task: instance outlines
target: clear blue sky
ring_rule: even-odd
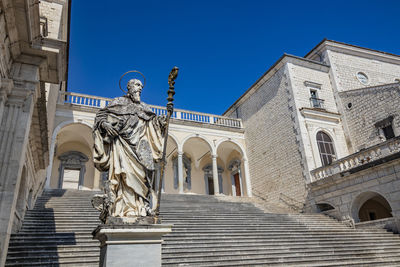
[[[146,77],[147,83],[142,95],[142,100],[149,104],[166,106],[167,79],[170,69],[175,65],[181,68],[176,83],[175,107],[190,110],[216,114],[221,114],[239,97],[284,53],[303,56],[324,38],[384,51],[400,55],[400,21],[399,17],[400,1],[368,1],[340,1],[276,1],[258,0],[240,1],[232,0],[132,1],[128,0],[112,1],[99,0],[95,1],[73,0],[72,5],[68,91],[108,97],[115,97],[123,94],[118,86],[119,77],[125,72],[133,69],[140,70]]]

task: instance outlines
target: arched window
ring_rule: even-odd
[[[320,156],[321,160],[323,166],[328,165],[332,163],[332,161],[336,159],[336,155],[332,139],[325,133],[321,131],[317,133],[316,137]]]

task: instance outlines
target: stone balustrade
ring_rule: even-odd
[[[354,171],[356,168],[360,168],[364,165],[371,164],[375,161],[382,159],[400,152],[400,136],[397,137],[384,142],[350,155],[341,159],[335,161],[329,165],[318,168],[311,171],[311,182],[317,181],[336,174],[341,173]]]
[[[242,128],[242,123],[240,119],[236,119],[227,117],[204,113],[190,111],[178,109],[174,109],[172,116],[173,119],[179,120],[199,122],[204,123],[236,128]],[[95,96],[76,93],[70,92],[61,92],[59,98],[59,104],[70,104],[74,105],[90,107],[95,108],[102,108],[106,106],[111,102],[112,98],[107,98]],[[153,105],[149,105],[152,110],[158,115],[166,115],[167,111],[165,107],[157,106]]]

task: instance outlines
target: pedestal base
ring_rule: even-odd
[[[93,232],[94,239],[98,239],[101,243],[100,267],[134,266],[141,267],[161,267],[161,253],[162,235],[171,232],[172,225],[164,224],[151,224],[145,225],[99,225]]]

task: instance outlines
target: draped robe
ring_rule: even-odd
[[[108,171],[109,189],[113,201],[108,211],[108,214],[115,217],[123,217],[144,216],[149,215],[150,208],[149,201],[150,195],[153,191],[152,187],[151,174],[155,169],[155,161],[160,160],[162,156],[163,136],[165,127],[158,116],[145,104],[141,102],[136,102],[127,96],[114,99],[107,107],[100,110],[96,115],[93,133],[94,137],[94,147],[93,156],[95,167],[100,171]],[[109,122],[118,133],[118,135],[114,137],[109,136],[103,126],[103,122]]]

